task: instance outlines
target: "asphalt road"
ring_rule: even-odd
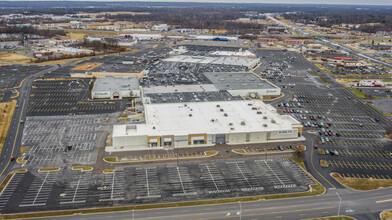
[[[10,156],[15,156],[16,159],[19,154],[19,149],[21,141],[23,130],[23,125],[19,124],[21,120],[25,120],[28,105],[28,101],[33,80],[37,79],[46,73],[54,70],[60,67],[56,66],[54,67],[50,68],[35,74],[29,76],[24,80],[22,85],[20,89],[18,89],[19,93],[19,97],[17,99],[17,104],[19,107],[15,109],[14,113],[6,139],[0,157],[0,176],[7,173],[11,171],[12,165],[17,161],[10,161]]]
[[[240,219],[240,214],[242,219],[303,219],[327,216],[346,215],[352,216],[358,219],[379,219],[379,213],[383,210],[390,208],[392,205],[392,189],[388,188],[370,192],[362,192],[345,189],[337,189],[339,190],[330,189],[325,195],[321,196],[300,198],[250,202],[236,203],[186,207],[131,211],[111,213],[59,217],[56,219],[158,219],[166,220],[179,219]]]

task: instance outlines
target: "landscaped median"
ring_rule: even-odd
[[[4,179],[2,183],[0,185],[0,196],[1,194],[6,186],[7,186],[9,182],[12,178],[14,174],[19,173],[24,173],[28,171],[27,169],[20,169],[13,171],[8,174],[7,175]]]
[[[205,150],[204,155],[190,156],[181,156],[177,157],[174,155],[169,157],[155,158],[140,158],[130,159],[114,157],[107,157],[103,158],[104,161],[108,163],[124,163],[141,162],[160,161],[172,160],[176,160],[195,159],[200,159],[205,158],[212,157],[218,154],[220,152],[215,150],[213,151],[206,151]]]
[[[59,167],[50,167],[46,168],[42,168],[38,169],[38,172],[56,172],[61,170],[61,168]]]
[[[281,151],[282,150],[266,151],[250,151],[243,149],[233,149],[232,152],[237,154],[246,155],[257,155],[274,154],[289,153],[293,153],[297,150],[295,148],[293,149],[289,149]],[[301,145],[297,147],[299,151],[305,151],[307,146]]]
[[[310,190],[305,192],[293,193],[266,195],[257,196],[241,197],[228,198],[208,200],[189,201],[170,203],[151,204],[139,205],[135,205],[112,207],[90,208],[86,209],[66,210],[57,211],[41,212],[22,213],[16,214],[10,214],[2,215],[2,219],[10,219],[33,218],[37,218],[48,217],[72,215],[93,214],[109,212],[129,211],[136,210],[140,210],[160,208],[179,207],[205,205],[219,204],[226,203],[236,203],[240,201],[244,202],[249,201],[266,200],[279,199],[300,197],[309,196],[316,196],[321,195],[325,193],[325,188],[320,184],[310,175],[309,176],[318,184],[310,185]],[[299,164],[300,167],[304,169],[307,174],[303,160],[295,158],[293,161]],[[114,170],[104,170],[108,173],[114,172]]]
[[[72,170],[78,170],[83,172],[84,171],[92,171],[93,169],[93,167],[89,166],[74,166],[73,165]]]
[[[390,187],[392,186],[392,180],[388,179],[377,179],[363,178],[359,178],[343,177],[338,173],[331,173],[330,175],[337,181],[342,185],[346,187],[351,189],[365,191],[369,190],[373,190],[381,188]]]
[[[330,216],[328,217],[315,218],[309,219],[307,220],[355,220],[355,218],[347,216]]]
[[[322,160],[320,160],[320,165],[323,167],[328,167],[329,166],[327,162],[328,161]]]
[[[16,161],[16,162],[20,164],[24,164],[28,161],[23,159],[26,157],[22,156],[24,157],[18,157]]]
[[[392,219],[392,210],[387,210],[380,213],[380,219],[385,220]]]

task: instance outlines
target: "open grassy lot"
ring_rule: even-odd
[[[78,66],[72,69],[75,70],[91,70],[103,64],[104,63],[85,63],[83,64]]]
[[[334,178],[341,184],[347,188],[349,188],[357,190],[362,190],[364,191],[369,190],[373,190],[381,188],[388,187],[392,186],[392,180],[380,179],[367,179],[353,178],[341,177],[340,174],[336,173],[331,173],[331,176]]]
[[[362,91],[358,90],[359,91],[352,91],[352,93],[356,95],[358,98],[365,99],[366,98],[366,94]]]
[[[13,102],[0,103],[0,155],[8,132],[9,128],[14,112],[16,104],[16,100],[11,101]]]
[[[31,57],[19,54],[13,53],[3,53],[1,54],[0,55],[0,62],[5,63],[25,64],[29,64],[32,59]]]

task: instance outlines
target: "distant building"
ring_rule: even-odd
[[[382,87],[384,86],[383,82],[382,82],[378,80],[361,80],[358,84],[358,86],[367,87]]]
[[[276,38],[258,38],[258,41],[261,42],[277,42],[280,40]]]
[[[87,35],[85,39],[88,41],[104,41],[106,38],[106,36],[89,35],[88,37]]]
[[[272,33],[276,34],[283,33],[287,30],[286,29],[285,27],[273,26],[268,26],[266,30],[268,33]]]
[[[168,31],[168,27],[169,28],[167,24],[158,24],[160,25],[155,25],[153,26],[153,30],[161,32]]]
[[[96,79],[94,86],[92,90],[91,95],[93,99],[97,98],[114,99],[120,99],[130,97],[139,97],[140,93],[139,82],[137,77],[121,77],[107,76],[105,77]]]
[[[295,39],[286,39],[285,38],[284,43],[291,44],[304,44],[305,42],[305,40]]]

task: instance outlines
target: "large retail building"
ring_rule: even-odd
[[[236,144],[281,142],[288,141],[299,141],[303,140],[302,133],[302,124],[291,116],[278,114],[275,108],[259,100],[240,100],[238,101],[229,101],[189,103],[149,104],[145,105],[145,124],[118,125],[114,125],[112,139],[113,146],[107,147],[107,151],[116,150],[120,149],[125,150],[159,148],[164,146],[179,147],[213,146],[217,143]]]

